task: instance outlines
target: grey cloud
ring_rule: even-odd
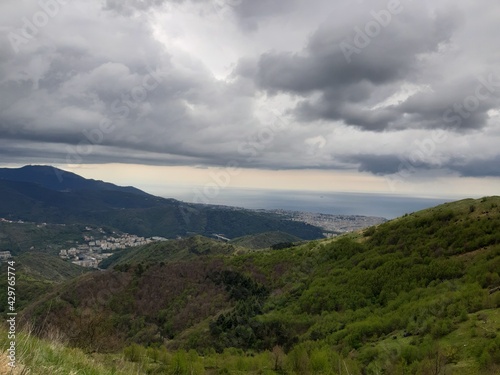
[[[35,160],[40,163],[55,164],[78,165],[84,162],[84,164],[119,163],[124,163],[154,165],[179,165],[194,164],[204,162],[204,159],[193,157],[164,153],[146,152],[132,152],[124,153],[122,148],[116,148],[97,145],[87,146],[78,149],[74,146],[65,144],[32,142],[30,141],[19,141],[14,144],[10,142],[0,141],[0,156],[3,162],[10,162],[30,164]]]
[[[404,168],[403,164],[404,160],[403,158],[399,158],[395,155],[381,155],[361,154],[353,155],[341,157],[343,161],[355,164],[360,172],[368,172],[377,175],[387,175],[397,173],[403,168]]]
[[[377,109],[378,110],[367,109],[366,101],[369,101],[374,89],[373,85],[362,82],[347,87],[339,91],[332,90],[324,91],[320,98],[314,101],[309,99],[303,100],[299,102],[294,111],[297,118],[305,122],[320,119],[343,121],[347,124],[354,125],[366,130],[377,131],[382,131],[390,127],[401,118],[393,107]]]
[[[299,0],[282,1],[284,0],[227,0],[227,3],[233,5],[235,8],[237,13],[243,18],[256,18],[269,17],[278,14],[286,14],[293,10],[293,9]]]
[[[314,33],[304,51],[300,53],[279,53],[273,52],[265,54],[259,59],[259,68],[256,79],[261,88],[268,90],[291,91],[297,93],[305,93],[315,90],[342,89],[346,86],[364,81],[381,84],[406,78],[418,68],[419,63],[417,56],[423,53],[435,52],[440,44],[448,41],[456,26],[454,13],[423,18],[417,17],[409,12],[393,16],[393,20],[380,35],[372,39],[370,44],[357,55],[352,55],[352,62],[348,62],[339,45],[344,41],[348,41],[355,33],[352,23],[346,24],[342,30],[337,29],[335,18],[329,20]],[[362,19],[358,25],[363,26]],[[365,13],[369,15],[369,7]],[[419,14],[424,11],[419,8]]]
[[[499,106],[500,102],[500,85],[496,88],[498,92],[490,92],[481,81],[474,77],[468,77],[459,79],[454,82],[446,82],[446,84],[437,84],[432,86],[432,91],[419,93],[412,96],[402,103],[396,109],[399,116],[407,115],[409,120],[420,125],[420,127],[433,128],[446,128],[451,130],[464,131],[475,129],[479,129],[485,126],[489,118],[488,111]],[[489,76],[485,73],[484,77]]]
[[[359,154],[341,157],[342,161],[354,164],[360,172],[368,172],[372,174],[383,176],[401,173],[403,175],[413,175],[416,171],[444,170],[453,172],[463,177],[500,177],[500,155],[482,158],[451,158],[440,163],[433,163],[420,160],[416,160],[412,162],[402,155],[398,156],[394,154],[383,154],[379,155],[369,154]]]
[[[251,31],[256,30],[263,19],[279,15],[282,16],[291,13],[299,1],[297,0],[289,0],[285,1],[281,0],[226,0],[225,3],[232,8],[234,12],[238,17],[240,21],[240,25],[245,29]]]
[[[124,15],[130,15],[137,11],[144,11],[154,7],[158,7],[162,5],[167,2],[181,2],[184,0],[105,0],[103,8],[106,10],[111,10]]]
[[[72,46],[64,42],[65,35],[57,35],[52,40],[50,49],[39,50],[35,58],[45,62],[35,75],[31,69],[33,57],[26,50],[17,55],[7,53],[0,56],[11,56],[7,64],[3,64],[0,79],[3,100],[0,106],[0,134],[2,139],[27,144],[40,142],[74,146],[86,141],[85,133],[97,134],[101,121],[109,122],[115,130],[98,136],[98,146],[143,152],[174,154],[197,158],[197,154],[217,154],[219,150],[206,151],[211,143],[194,136],[201,129],[213,127],[213,133],[223,133],[227,138],[232,134],[219,125],[230,119],[237,121],[249,111],[244,103],[237,107],[230,105],[236,100],[235,93],[230,86],[217,82],[202,65],[191,62],[190,66],[173,66],[170,54],[165,51],[163,46],[152,38],[150,28],[137,20],[131,21],[118,18],[107,18],[106,22],[94,25],[91,29],[83,26],[89,39],[78,45]],[[99,156],[97,151],[91,155],[86,155],[85,160],[91,161]],[[34,47],[45,41],[42,35],[40,40],[33,40]],[[65,23],[66,19],[60,18],[53,21]],[[3,47],[9,51],[11,46],[1,43]],[[212,136],[219,141],[225,137]],[[142,5],[156,6],[157,2]],[[115,27],[120,33],[110,32]],[[101,154],[103,160],[107,160],[107,155]],[[30,150],[26,149],[25,154],[29,156]]]
[[[351,39],[355,34],[354,25],[361,27],[369,20],[370,7],[349,23],[338,22],[339,15],[334,15],[313,34],[304,50],[300,52],[269,52],[262,55],[254,67],[247,61],[242,61],[236,70],[243,76],[252,76],[260,88],[271,94],[281,92],[299,95],[304,98],[294,110],[298,117],[304,121],[321,120],[336,120],[368,130],[384,130],[399,126],[396,120],[401,119],[405,108],[392,107],[379,109],[369,109],[375,98],[382,100],[386,87],[392,85],[395,91],[404,81],[420,81],[425,69],[420,56],[437,52],[439,47],[448,42],[459,24],[460,17],[453,12],[428,15],[424,6],[404,4],[408,7],[400,14],[394,15],[390,24],[358,54],[351,55],[352,61],[348,61],[340,46],[342,42],[354,43]],[[309,96],[313,93],[320,93],[319,97],[313,100]],[[421,125],[404,123],[402,127],[417,126]]]
[[[3,161],[38,160],[48,163],[65,163],[72,150],[88,143],[88,134],[97,138],[90,153],[80,152],[83,164],[113,162],[166,165],[226,165],[231,159],[243,167],[270,169],[296,169],[357,170],[378,175],[397,173],[402,161],[410,128],[421,128],[418,134],[426,139],[427,130],[439,127],[447,129],[459,138],[465,131],[477,138],[464,153],[478,156],[488,136],[484,127],[499,127],[489,110],[500,107],[500,84],[497,92],[480,91],[484,94],[475,109],[459,117],[454,106],[474,95],[479,82],[476,73],[488,77],[497,61],[496,55],[475,55],[468,47],[460,50],[463,32],[480,41],[482,37],[464,29],[457,14],[426,11],[428,4],[405,2],[405,9],[364,49],[348,63],[339,46],[343,40],[352,41],[355,26],[362,27],[370,18],[370,9],[383,9],[388,2],[378,1],[362,4],[345,1],[314,0],[311,6],[298,1],[258,0],[215,0],[208,4],[200,0],[112,1],[69,2],[62,15],[55,17],[43,32],[18,54],[14,53],[5,35],[0,36],[0,155]],[[220,8],[229,10],[232,16],[219,18],[214,35],[222,36],[221,42],[241,42],[241,50],[230,51],[215,64],[237,67],[227,79],[216,78],[209,68],[213,56],[204,60],[189,43],[198,25],[196,18]],[[446,169],[465,176],[498,176],[497,158],[454,159],[453,141],[437,149],[442,165],[428,161],[415,167],[426,171]],[[150,9],[158,16],[170,11],[194,13],[182,18],[189,35],[159,37],[153,30]],[[280,111],[285,123],[268,144],[258,137],[269,128],[264,106]],[[301,23],[300,41],[285,45],[305,43],[303,48],[281,48],[281,40],[297,38],[293,32],[303,14],[311,28],[309,37]],[[133,101],[132,96],[150,77],[152,70],[160,80],[143,100]],[[420,91],[386,102],[406,84],[418,86]],[[102,120],[114,125],[112,131],[98,134]],[[321,4],[325,12],[308,13],[305,8]],[[11,4],[16,9],[15,20],[27,14]],[[0,12],[1,20],[9,18],[7,13]],[[214,32],[209,27],[199,32]],[[182,4],[170,8],[167,3]],[[89,11],[82,14],[81,5]]]
[[[450,169],[454,170],[464,177],[500,177],[500,154],[492,157],[486,158],[473,158],[466,160],[461,160],[455,159],[451,161],[450,165]]]
[[[121,15],[128,16],[161,7],[168,4],[198,3],[201,7],[201,13],[217,13],[221,16],[228,14],[234,15],[238,21],[238,25],[245,31],[254,31],[258,29],[260,23],[270,18],[278,16],[285,16],[294,10],[300,0],[194,0],[105,0],[103,9],[114,12]]]

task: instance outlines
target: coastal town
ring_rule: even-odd
[[[50,244],[50,248],[58,248],[58,253],[60,258],[68,261],[80,266],[90,268],[99,268],[99,263],[103,260],[109,257],[118,251],[133,247],[141,246],[156,242],[167,241],[165,237],[155,236],[146,238],[137,235],[125,233],[121,233],[111,230],[106,230],[97,226],[85,226],[80,229],[80,240],[65,241],[66,246],[62,245],[62,242],[56,240]],[[67,224],[54,224],[29,222],[22,220],[15,220],[4,218],[0,218],[0,224],[33,228],[30,230],[44,230],[44,228],[66,228]],[[0,248],[0,262],[10,260],[13,255],[10,250]],[[39,247],[31,246],[28,251],[36,251]]]
[[[296,211],[282,210],[279,209],[275,210],[260,210],[274,213],[294,221],[304,222],[321,228],[324,230],[323,235],[326,237],[333,237],[341,234],[360,230],[372,226],[381,224],[387,221],[387,219],[381,217],[354,215],[337,215],[318,213]]]
[[[167,241],[167,238],[156,236],[147,238],[132,234],[115,232],[98,227],[87,227],[81,229],[82,240],[67,241],[65,246],[59,247],[58,252],[60,258],[79,266],[98,269],[101,261],[110,257],[116,252],[124,250],[128,248],[146,245],[154,242]],[[383,223],[386,219],[378,217],[351,215],[335,215],[283,210],[255,210],[270,212],[294,221],[304,222],[322,228],[324,237],[333,237],[343,233],[355,231]],[[11,220],[4,218],[0,218],[0,223],[15,225],[31,225],[37,228],[43,228],[48,225],[65,227],[65,224],[30,223],[20,220]],[[11,258],[11,251],[1,251],[0,256],[0,261],[5,261]],[[231,241],[222,234],[212,234],[212,237],[222,241]]]
[[[167,239],[162,237],[153,237],[147,238],[125,233],[118,236],[105,236],[101,239],[97,239],[92,236],[84,235],[83,238],[85,243],[77,245],[68,249],[64,249],[60,250],[59,255],[62,259],[70,260],[74,264],[84,267],[93,268],[98,268],[99,263],[103,260],[111,256],[114,252],[132,247],[143,246],[154,242],[167,241]]]

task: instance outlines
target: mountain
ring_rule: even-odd
[[[488,197],[477,200],[469,199],[410,214],[361,232],[330,239],[318,240],[279,250],[235,252],[224,243],[198,237],[150,247],[143,257],[133,252],[109,270],[85,275],[73,280],[35,302],[23,311],[21,321],[30,323],[39,334],[50,335],[51,329],[64,334],[68,344],[89,350],[120,352],[131,361],[140,363],[144,373],[254,373],[265,368],[268,374],[300,374],[329,373],[341,367],[342,373],[361,374],[499,374],[500,367],[500,197]],[[181,371],[186,362],[197,366]]]
[[[99,181],[87,180],[79,176],[50,167],[29,166],[16,170],[2,169],[0,183],[0,217],[37,223],[86,224],[105,226],[121,231],[148,237],[159,236],[172,238],[196,234],[209,236],[215,233],[224,235],[230,238],[270,231],[281,231],[292,234],[302,239],[323,238],[322,229],[305,223],[286,219],[275,214],[227,207],[185,203],[180,201],[152,196],[134,188],[125,188]],[[61,174],[62,181],[57,180]]]
[[[134,187],[123,187],[101,181],[90,179],[86,179],[76,174],[50,166],[45,166],[29,165],[18,169],[0,168],[0,180],[4,180],[33,183],[50,190],[59,191],[72,191],[87,190],[110,191],[114,191],[144,195],[148,194]]]

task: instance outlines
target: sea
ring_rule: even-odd
[[[215,191],[207,191],[197,188],[188,188],[184,189],[177,189],[159,195],[169,198],[173,198],[187,202],[232,206],[253,209],[278,209],[339,215],[352,215],[375,216],[390,219],[458,199],[452,199],[404,196],[400,195],[340,192],[329,192],[307,191],[226,188]]]

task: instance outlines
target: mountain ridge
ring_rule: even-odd
[[[124,187],[99,180],[89,179],[84,178],[74,173],[51,166],[39,165],[27,165],[20,168],[0,168],[0,180],[6,180],[33,183],[37,184],[50,190],[60,191],[89,190],[103,190],[118,191],[146,195],[150,196],[150,194],[131,186]]]
[[[268,231],[282,231],[296,235],[303,239],[323,238],[322,229],[306,223],[287,220],[271,213],[261,213],[250,210],[181,202],[174,199],[163,198],[151,195],[134,188],[123,188],[112,184],[86,179],[66,171],[68,177],[60,184],[52,167],[28,167],[15,170],[0,170],[0,216],[8,219],[42,223],[55,223],[105,225],[122,231],[147,237],[160,236],[171,238],[193,234],[210,235],[214,233],[221,233],[233,238]]]

